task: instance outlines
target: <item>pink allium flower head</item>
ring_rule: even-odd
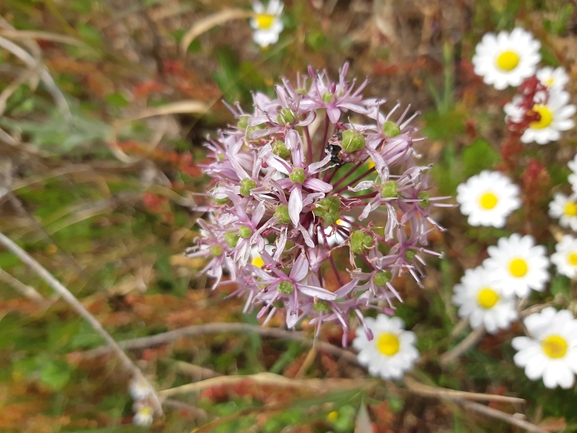
[[[277,313],[284,314],[287,326],[292,329],[304,316],[319,327],[324,321],[338,321],[346,331],[352,315],[364,325],[363,309],[372,308],[392,314],[393,299],[402,300],[393,284],[395,277],[408,272],[420,286],[425,264],[422,254],[441,255],[425,247],[428,233],[441,227],[429,216],[433,207],[451,206],[437,203],[445,197],[430,197],[429,166],[416,166],[413,143],[420,140],[407,109],[397,115],[398,103],[386,115],[380,111],[386,100],[363,98],[361,93],[367,81],[356,87],[344,77],[349,67],[346,63],[340,71],[338,81],[331,81],[326,71],[316,72],[309,68],[310,81],[299,77],[296,88],[285,79],[275,87],[277,98],[273,100],[261,93],[253,94],[254,114],[247,114],[239,106],[229,107],[237,119],[237,125],[221,131],[207,145],[214,161],[203,168],[213,180],[209,186],[210,204],[205,207],[207,219],[198,221],[201,229],[197,245],[186,252],[189,257],[205,257],[210,261],[202,271],[215,279],[214,287],[220,283],[224,269],[238,288],[234,294],[246,297],[245,312],[258,307],[258,316],[266,322]]]

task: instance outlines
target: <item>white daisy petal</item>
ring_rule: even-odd
[[[460,184],[457,188],[457,195],[456,200],[461,205],[460,209],[463,214],[468,216],[468,224],[475,226],[492,226],[500,228],[504,226],[507,218],[512,212],[520,207],[521,203],[519,196],[519,189],[516,185],[512,184],[508,178],[500,173],[496,172],[483,171],[479,174],[468,179],[466,183]]]
[[[255,1],[253,4],[253,9],[256,14],[256,16],[250,20],[250,26],[254,29],[253,40],[262,47],[265,48],[274,43],[278,42],[279,36],[284,28],[281,17],[284,7],[283,3],[279,0],[270,0],[266,7],[259,1]]]
[[[410,370],[418,358],[419,353],[414,346],[416,339],[414,333],[404,330],[404,323],[400,318],[379,314],[375,320],[368,317],[365,321],[367,326],[373,332],[373,338],[370,342],[366,337],[363,328],[357,329],[357,336],[353,342],[353,347],[359,352],[358,359],[360,364],[367,367],[370,374],[376,376],[378,375],[387,380],[394,379],[401,379],[406,371]]]
[[[535,239],[529,235],[522,237],[518,234],[514,234],[507,238],[499,238],[497,247],[493,246],[488,248],[489,258],[484,261],[483,265],[492,275],[495,280],[495,286],[502,290],[505,295],[514,294],[522,298],[527,297],[531,290],[540,291],[544,290],[549,277],[547,270],[549,263],[544,248],[540,246],[535,246]]]
[[[500,329],[508,329],[511,322],[517,319],[517,313],[514,306],[514,300],[512,296],[505,294],[501,287],[497,287],[497,282],[490,273],[483,267],[467,270],[461,280],[461,284],[455,285],[454,289],[455,295],[452,302],[459,307],[458,313],[460,317],[464,318],[468,317],[473,328],[480,328],[484,326],[489,333],[495,333]]]
[[[503,31],[496,35],[487,33],[476,47],[475,54],[472,60],[475,73],[483,77],[484,82],[492,85],[498,89],[503,89],[510,85],[517,86],[521,84],[524,79],[534,75],[540,57],[539,53],[540,43],[533,39],[532,34],[520,28],[516,28],[510,33]]]
[[[534,380],[542,378],[546,387],[551,388],[561,387],[567,389],[572,387],[575,382],[575,374],[577,370],[577,321],[569,311],[565,310],[557,311],[552,306],[529,316],[523,321],[530,335],[529,337],[515,337],[512,342],[513,348],[518,351],[514,357],[515,364],[525,368],[525,373],[529,379]]]

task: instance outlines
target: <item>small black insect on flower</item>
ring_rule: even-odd
[[[346,163],[342,160],[339,153],[342,151],[342,147],[340,146],[342,138],[342,134],[340,132],[333,135],[329,140],[325,149],[327,153],[331,154],[331,163],[336,164],[338,167]]]

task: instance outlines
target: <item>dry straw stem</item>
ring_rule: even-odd
[[[70,110],[66,99],[52,78],[45,66],[40,66],[38,61],[31,56],[27,51],[11,41],[1,36],[0,37],[0,46],[13,54],[25,63],[30,68],[40,68],[40,76],[48,91],[52,96],[60,110],[66,115],[70,116]]]
[[[201,116],[205,115],[210,110],[210,106],[203,102],[195,100],[184,100],[156,107],[150,107],[143,110],[139,113],[133,116],[117,120],[113,123],[114,137],[109,142],[109,148],[118,159],[123,162],[133,164],[144,158],[140,157],[130,157],[118,146],[117,137],[122,127],[127,123],[152,117],[159,116],[164,116],[174,114],[198,114]],[[162,131],[161,129],[155,128],[155,136],[149,146],[152,151],[159,143],[166,131]]]
[[[265,337],[294,340],[299,341],[308,346],[314,346],[319,351],[325,352],[338,357],[354,364],[358,364],[357,356],[353,353],[329,343],[311,339],[301,332],[283,330],[279,329],[267,328],[257,325],[253,325],[241,323],[208,323],[210,324],[195,325],[166,332],[147,337],[126,340],[118,342],[119,346],[124,349],[141,349],[161,344],[167,344],[173,342],[179,338],[186,337],[220,333],[255,333]],[[112,350],[106,346],[101,347],[85,352],[83,357],[92,357],[104,355]]]
[[[439,387],[426,385],[417,381],[413,378],[409,376],[405,376],[404,380],[405,384],[410,391],[419,395],[439,398],[462,399],[467,400],[505,402],[515,404],[524,404],[525,400],[521,398],[493,394],[477,393],[455,390]]]
[[[33,301],[38,302],[42,304],[48,304],[49,301],[44,298],[37,290],[30,286],[26,285],[16,278],[7,272],[0,268],[0,280],[10,285],[19,292],[19,293]]]
[[[337,390],[361,388],[370,388],[380,383],[377,379],[300,379],[290,378],[267,372],[250,375],[224,376],[207,379],[202,381],[160,391],[159,396],[166,398],[178,395],[198,392],[211,387],[235,384],[244,381],[249,381],[264,385],[271,385],[277,387],[300,388],[305,388],[320,393]]]
[[[459,344],[449,351],[440,356],[440,366],[445,367],[457,359],[465,352],[475,345],[482,339],[486,332],[484,328],[479,328],[472,331],[466,338],[462,340]]]
[[[541,428],[525,420],[518,417],[518,414],[513,415],[485,406],[481,404],[460,399],[453,399],[456,403],[460,404],[464,407],[483,414],[493,418],[499,419],[510,424],[526,430],[526,431],[538,433],[549,433],[549,431]]]
[[[98,321],[76,298],[73,294],[33,258],[10,239],[0,232],[0,243],[15,254],[21,261],[27,265],[55,291],[80,315],[92,326],[94,330],[102,336],[107,343],[109,348],[119,357],[125,369],[129,370],[137,380],[143,381],[149,385],[151,390],[155,390],[139,369],[126,354],[111,336],[104,329]],[[152,397],[155,413],[162,417],[163,412],[158,395],[153,391]]]
[[[227,9],[208,16],[200,20],[196,21],[194,25],[186,32],[181,41],[180,45],[180,49],[183,54],[187,51],[189,46],[195,38],[214,27],[225,23],[225,22],[237,19],[245,19],[254,16],[254,12],[238,9]]]
[[[91,48],[86,43],[75,38],[70,36],[54,33],[42,31],[26,31],[10,29],[0,29],[0,34],[9,38],[22,39],[31,39],[35,40],[38,39],[62,43],[79,46],[87,48]]]
[[[502,402],[514,404],[524,404],[525,400],[521,398],[498,395],[478,393],[472,393],[425,385],[406,375],[404,381],[409,391],[419,395],[452,401],[474,411],[481,413],[490,417],[498,419],[531,432],[542,433],[548,432],[525,420],[520,418],[521,414],[512,415],[483,405],[469,400]]]

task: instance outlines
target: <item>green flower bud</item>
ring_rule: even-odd
[[[240,194],[245,197],[249,197],[250,195],[251,190],[257,186],[257,184],[254,180],[247,178],[240,180]]]
[[[291,222],[287,205],[280,205],[277,209],[274,215],[274,217],[275,217],[279,219],[279,223],[283,224],[287,224]]]
[[[382,198],[393,198],[398,196],[398,185],[396,181],[390,180],[384,183],[382,187],[381,194]]]
[[[289,176],[290,179],[293,183],[298,184],[302,184],[306,179],[306,175],[303,168],[297,167],[292,170],[292,171]]]
[[[227,197],[223,197],[225,198],[213,198],[214,203],[217,205],[224,205],[228,203],[230,199]]]
[[[253,231],[250,227],[244,226],[240,226],[239,229],[239,234],[241,238],[246,239],[250,238],[252,236],[253,232]]]
[[[291,154],[290,150],[286,147],[286,145],[283,141],[279,140],[275,140],[272,144],[272,149],[273,153],[281,158],[285,159],[289,157]]]
[[[360,133],[354,130],[350,129],[351,130],[346,130],[342,132],[342,150],[347,153],[352,153],[359,150],[363,149],[365,147],[366,143],[364,136]]]
[[[237,123],[237,125],[239,129],[243,129],[247,128],[249,116],[248,115],[244,115],[240,117]]]
[[[322,99],[324,103],[329,104],[331,101],[333,97],[333,94],[329,92],[327,92],[322,95]]]
[[[313,209],[313,213],[318,217],[323,219],[326,226],[330,225],[335,224],[340,217],[340,200],[335,196],[328,196],[323,199],[318,201]]]
[[[395,123],[391,121],[387,121],[382,125],[382,130],[386,137],[391,138],[395,137],[399,135],[401,131],[399,126]]]
[[[405,258],[408,260],[413,260],[416,256],[416,251],[412,250],[406,250],[405,253]]]
[[[421,201],[419,202],[419,206],[423,208],[428,207],[430,204],[430,196],[429,192],[425,191],[421,191],[420,193],[419,191],[418,197]]]
[[[229,232],[225,233],[224,238],[225,241],[230,248],[235,248],[237,245],[239,238],[238,232],[230,231]]]
[[[328,311],[329,307],[328,302],[327,302],[323,300],[317,300],[313,305],[315,311],[320,312],[324,312]]]
[[[212,256],[217,257],[222,255],[223,251],[222,247],[219,245],[215,245],[210,248],[210,252]]]
[[[290,295],[294,290],[294,285],[289,281],[283,281],[279,283],[278,288],[277,287],[278,292],[288,295]]]
[[[277,117],[277,119],[278,123],[283,124],[291,124],[295,122],[296,118],[293,112],[288,108],[282,108],[279,113]]]
[[[350,237],[350,242],[351,248],[354,253],[359,254],[364,253],[366,249],[372,247],[374,242],[373,237],[359,230],[354,232]]]
[[[389,271],[380,271],[375,274],[374,279],[375,284],[379,286],[384,286],[390,281],[392,277],[392,273]]]

